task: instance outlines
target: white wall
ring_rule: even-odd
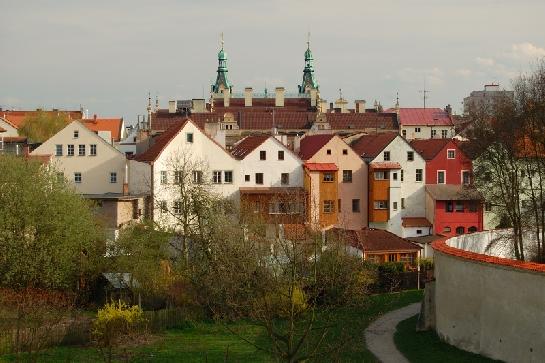
[[[96,134],[88,129],[78,121],[73,121],[68,125],[32,152],[31,155],[51,155],[51,163],[64,173],[65,178],[74,186],[77,192],[85,194],[122,193],[125,170],[126,157],[120,152]],[[56,156],[56,144],[63,145],[63,156]],[[67,144],[74,145],[74,156],[67,156]],[[74,173],[80,172],[82,176],[81,183],[74,183]],[[110,183],[110,172],[117,172],[117,183]],[[96,157],[90,155],[90,144],[96,145],[97,149]],[[85,156],[79,156],[79,145],[85,145]],[[78,138],[74,138],[74,130],[80,131]]]
[[[240,161],[240,165],[238,179],[240,182],[240,187],[303,187],[303,174],[302,161],[292,152],[281,143],[273,137],[270,137]],[[281,185],[281,173],[289,173],[289,185]],[[263,184],[255,184],[255,173],[263,173]],[[266,160],[260,160],[260,151],[266,151]],[[284,160],[278,160],[278,151],[284,151]],[[245,182],[245,174],[250,176],[250,182]]]
[[[19,136],[18,134],[18,130],[10,124],[0,117],[0,127],[6,130],[5,132],[0,133],[0,137],[15,137]]]
[[[400,125],[400,135],[403,135],[403,131],[407,132],[405,138],[409,140],[416,139],[431,139],[432,137],[432,130],[436,130],[436,134],[433,138],[442,138],[442,131],[445,130],[447,131],[447,138],[453,138],[455,135],[455,130],[453,126],[414,126]],[[420,128],[420,132],[415,131],[416,128]]]

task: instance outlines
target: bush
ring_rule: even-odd
[[[100,348],[106,362],[111,362],[113,347],[120,343],[121,338],[134,333],[139,324],[144,322],[143,311],[137,306],[129,306],[121,301],[117,303],[113,302],[104,306],[97,314],[97,318],[93,324],[93,336]]]

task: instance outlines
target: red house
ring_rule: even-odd
[[[471,184],[472,162],[470,158],[466,156],[460,148],[456,140],[450,139],[431,139],[427,140],[414,140],[410,142],[413,147],[426,161],[426,217],[433,225],[434,233],[451,236],[475,232],[483,230],[483,217],[482,198]]]

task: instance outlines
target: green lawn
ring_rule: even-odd
[[[227,326],[210,322],[202,322],[194,323],[182,329],[169,330],[158,336],[152,343],[127,350],[132,362],[222,362],[226,361],[241,362],[272,362],[271,357],[265,352],[258,350],[251,344],[247,343],[231,332],[233,331],[259,346],[268,347],[268,339],[262,328],[250,322],[241,321]],[[422,295],[421,291],[408,291],[400,293],[376,295],[371,297],[364,307],[340,309],[327,314],[334,319],[328,319],[328,324],[333,323],[328,333],[326,341],[336,345],[340,342],[345,343],[340,353],[333,360],[345,362],[377,362],[371,353],[365,349],[363,338],[364,330],[371,320],[386,312],[421,300]],[[96,349],[91,347],[56,347],[40,354],[39,362],[95,362],[100,361],[101,357]],[[0,362],[11,362],[16,360],[13,355],[0,357]],[[117,355],[118,361],[124,361],[123,356]],[[331,361],[331,357],[325,358],[321,361]],[[326,320],[323,313],[319,318]]]
[[[427,362],[456,363],[462,362],[467,363],[499,362],[476,354],[461,350],[440,340],[435,331],[416,332],[415,328],[418,316],[416,315],[399,323],[394,338],[395,343],[397,347],[410,362],[426,363]]]

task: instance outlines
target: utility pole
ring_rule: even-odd
[[[426,101],[428,97],[427,95],[432,91],[427,90],[426,87],[426,78],[424,78],[424,86],[423,90],[419,90],[419,93],[423,94],[423,104],[424,110],[426,107]]]

